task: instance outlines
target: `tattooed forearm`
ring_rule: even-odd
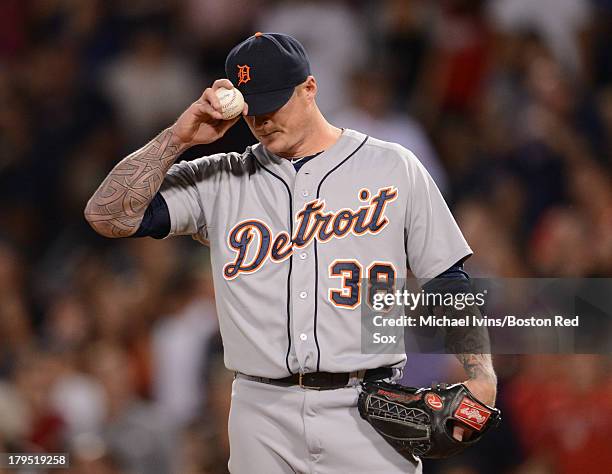
[[[482,379],[495,383],[496,379],[491,356],[491,349],[488,331],[486,327],[466,326],[452,326],[446,328],[445,341],[445,345],[447,353],[455,354],[457,358],[461,363],[469,379]],[[438,306],[433,308],[433,313],[440,316],[444,314],[451,318],[464,319],[466,315],[474,316],[480,319],[481,315],[477,306],[473,305],[466,305],[464,310],[460,311],[448,306],[442,307]]]
[[[131,154],[125,158],[115,166],[90,199],[85,210],[85,218],[94,229],[101,235],[113,238],[130,236],[136,232],[141,222],[147,207],[159,189],[166,173],[183,149],[173,141],[173,133],[169,130],[164,130],[154,139],[142,148]]]
[[[480,327],[467,326],[465,327],[453,327],[447,328],[446,339],[446,347],[448,352],[455,354],[463,366],[466,373],[469,379],[486,379],[492,382],[496,382],[496,377],[492,363],[490,344],[487,327]],[[479,318],[480,314],[477,308],[473,307],[471,312]]]
[[[496,382],[496,376],[493,368],[491,356],[490,354],[475,354],[457,354],[457,357],[463,366],[469,379],[487,379],[493,382]]]

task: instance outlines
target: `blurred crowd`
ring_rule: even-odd
[[[218,333],[207,249],[187,238],[158,241],[150,239],[105,240],[95,235],[81,216],[87,199],[117,161],[155,136],[224,71],[224,59],[230,47],[259,30],[293,34],[306,46],[320,90],[318,104],[332,123],[401,144],[413,150],[439,184],[475,254],[466,264],[471,275],[493,277],[611,277],[612,273],[612,4],[609,0],[355,0],[351,1],[185,0],[1,0],[0,5],[0,452],[68,451],[74,473],[212,474],[227,472],[228,443],[226,427],[232,376],[224,367],[222,345]],[[612,473],[612,385],[610,358],[590,355],[496,356],[504,423],[490,438],[451,463],[427,463],[426,472],[452,474],[501,473]],[[410,358],[405,377],[406,383],[428,383],[432,380],[461,380],[463,376],[451,357],[421,355]],[[219,142],[187,151],[185,159],[220,151],[241,151],[254,140],[245,124],[239,123]]]

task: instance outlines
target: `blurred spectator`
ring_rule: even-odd
[[[464,233],[465,237],[473,248],[478,250],[466,263],[466,267],[469,273],[475,277],[491,278],[496,277],[507,278],[511,277],[528,276],[529,268],[523,265],[516,249],[511,240],[512,236],[507,234],[503,226],[503,221],[490,205],[473,200],[467,200],[460,203],[457,207],[456,218]]]
[[[158,321],[153,329],[152,338],[153,368],[153,396],[162,410],[180,427],[186,426],[202,415],[205,402],[204,372],[208,342],[219,329],[214,308],[213,292],[209,277],[199,278],[190,271],[181,270],[179,274],[170,279],[165,299],[169,302],[169,314]]]
[[[420,84],[423,93],[419,100],[419,112],[429,125],[433,125],[438,121],[440,113],[468,113],[472,111],[481,95],[488,61],[489,37],[488,27],[483,18],[482,0],[446,0],[440,3],[432,24],[433,34],[421,77]]]
[[[236,0],[232,2],[232,9],[240,11],[242,15],[227,15],[227,2],[222,0],[186,0],[183,5],[184,13],[184,19],[191,33],[198,42],[202,42],[204,47],[207,43],[224,44],[231,48],[236,41],[240,41],[242,35],[250,36],[253,32],[248,31],[253,21],[261,11],[262,2],[258,0]],[[225,58],[226,53],[220,52],[220,57]]]
[[[35,351],[29,351],[21,353],[13,373],[13,379],[20,398],[25,401],[27,408],[28,424],[26,434],[19,447],[18,451],[28,451],[57,452],[62,450],[65,421],[60,414],[52,405],[48,397],[49,392],[57,376],[58,367],[56,361],[51,355]]]
[[[28,430],[31,423],[30,416],[30,412],[24,398],[20,395],[15,386],[6,382],[0,382],[0,448],[4,452],[10,452],[22,446],[23,441],[28,434]]]
[[[83,348],[90,339],[92,334],[91,320],[87,314],[87,308],[84,302],[74,295],[57,296],[57,298],[51,305],[48,312],[45,316],[45,325],[44,329],[45,338],[50,348],[61,351],[74,351]]]
[[[520,430],[522,446],[532,458],[547,467],[549,471],[561,474],[580,472],[602,472],[601,467],[612,465],[612,453],[608,447],[608,441],[612,435],[612,387],[609,376],[609,358],[593,355],[532,356],[523,358],[523,369],[508,388],[509,415],[515,419]],[[542,401],[534,404],[534,400]]]
[[[277,3],[268,9],[265,15],[261,15],[256,28],[260,31],[266,31],[284,33],[294,36],[303,44],[309,56],[312,72],[317,81],[318,89],[317,103],[323,114],[331,114],[349,105],[349,92],[346,86],[350,72],[364,65],[369,52],[363,24],[360,17],[354,14],[348,2],[338,1],[329,2],[322,0],[292,0]]]
[[[594,269],[593,247],[587,243],[586,224],[582,216],[570,210],[555,209],[548,212],[541,220],[534,233],[532,252],[531,258],[535,269],[541,276],[558,276],[591,275]],[[571,252],[572,258],[566,258]]]
[[[254,25],[261,14],[265,12],[263,0],[233,0],[229,3],[225,0],[185,0],[182,4],[181,16],[194,47],[193,59],[197,59],[202,72],[209,78],[209,82],[225,76],[224,64],[227,53],[234,46],[256,32]],[[205,81],[201,81],[200,90],[203,91],[209,84]],[[241,14],[228,14],[228,4],[230,9]]]
[[[395,108],[402,109],[413,100],[431,37],[430,28],[432,20],[435,14],[435,3],[424,0],[390,0],[383,3],[367,4],[366,14],[372,18],[375,30],[371,34],[377,53],[372,59],[384,70],[395,99]]]
[[[29,350],[33,344],[33,337],[32,322],[26,296],[26,278],[21,257],[16,250],[0,240],[0,376],[10,374],[14,363],[21,352]]]
[[[337,126],[355,129],[379,139],[399,144],[412,151],[432,176],[440,190],[444,193],[447,188],[446,175],[430,142],[423,128],[405,112],[397,111],[394,106],[393,90],[387,78],[383,72],[369,69],[354,73],[350,84],[351,100],[352,106],[331,115],[332,119]]]
[[[102,427],[104,419],[104,395],[99,383],[96,379],[79,373],[69,373],[62,375],[53,387],[49,394],[51,404],[56,411],[61,414],[67,425],[64,433],[68,442],[83,433],[99,432]]]
[[[23,184],[29,195],[28,199],[20,199],[22,191],[18,190],[9,197],[9,202],[17,200],[15,208],[6,209],[9,216],[16,211],[23,214],[23,203],[37,207],[39,213],[33,223],[24,223],[28,232],[21,231],[19,238],[41,235],[51,240],[63,229],[59,226],[61,205],[59,192],[63,174],[71,165],[70,159],[75,148],[98,128],[112,120],[112,112],[108,104],[91,83],[84,81],[80,73],[76,45],[66,40],[50,40],[42,42],[31,50],[28,60],[20,72],[21,86],[27,91],[25,95],[29,109],[28,160],[20,167],[12,188],[20,188]],[[25,240],[30,255],[39,258],[42,247],[31,241]],[[30,206],[22,219],[32,218],[32,210]]]
[[[566,69],[575,76],[581,74],[584,60],[582,47],[584,38],[589,28],[592,17],[592,5],[588,0],[539,0],[535,2],[528,0],[491,0],[488,5],[488,14],[493,25],[499,32],[507,34],[514,34],[530,30],[534,32],[543,39],[555,56]]]
[[[176,461],[175,456],[176,443],[175,434],[168,421],[154,405],[139,398],[135,390],[134,376],[126,353],[117,346],[101,343],[91,348],[88,358],[92,373],[100,381],[104,388],[106,403],[105,409],[106,423],[103,427],[103,439],[112,457],[128,472],[149,474],[173,472],[173,466]]]
[[[131,47],[121,57],[109,64],[108,69],[104,75],[102,83],[118,113],[122,130],[128,132],[125,138],[129,140],[131,146],[136,146],[147,141],[153,130],[158,130],[171,124],[182,110],[199,97],[207,81],[197,76],[192,67],[177,55],[168,47],[167,36],[157,29],[144,28],[131,39]]]

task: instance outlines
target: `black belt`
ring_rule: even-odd
[[[286,386],[299,386],[303,388],[319,390],[326,390],[343,388],[349,385],[351,379],[355,379],[358,381],[369,381],[380,380],[392,377],[393,373],[393,369],[389,368],[378,368],[346,373],[315,372],[309,373],[300,373],[279,379],[273,379],[262,377],[252,376],[240,373],[238,375],[253,381],[275,385]]]

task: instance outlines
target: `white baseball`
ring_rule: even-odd
[[[235,88],[230,89],[222,88],[218,88],[215,92],[220,102],[222,109],[222,115],[224,120],[230,120],[241,114],[244,107],[244,100],[243,96],[239,90]]]

